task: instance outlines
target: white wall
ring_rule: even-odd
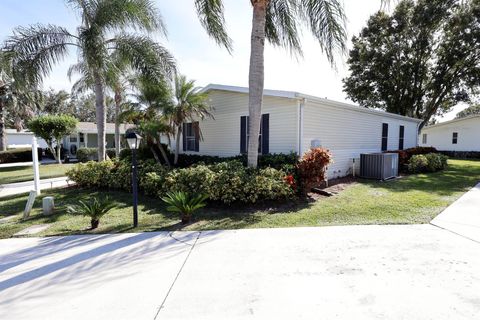
[[[6,134],[7,144],[7,148],[15,148],[27,146],[31,147],[33,135],[32,133],[16,132],[8,132],[7,130]],[[41,148],[47,148],[47,144],[46,143],[43,139],[39,138],[37,138],[38,146]]]
[[[213,111],[214,119],[207,119],[200,122],[200,127],[203,137],[199,144],[199,152],[186,152],[190,154],[209,155],[223,156],[222,157],[240,155],[240,117],[248,115],[248,94],[227,92],[228,91],[212,91],[209,95],[209,103],[214,109]],[[271,97],[265,97],[262,110],[262,114],[270,113],[269,120],[269,149],[270,153],[288,153],[292,151],[296,151],[298,138],[298,121],[297,117],[298,113],[296,100],[290,99]],[[175,143],[172,139],[172,146],[174,149]],[[182,141],[180,147],[182,151]]]
[[[382,123],[389,123],[388,140],[388,150],[398,150],[399,146],[399,125],[405,125],[404,148],[415,147],[417,142],[417,123],[413,121],[393,118],[379,114],[374,114],[348,109],[341,108],[334,106],[307,101],[304,112],[304,124],[303,147],[304,152],[311,146],[311,140],[316,139],[320,140],[322,147],[329,149],[332,153],[334,162],[328,169],[328,177],[333,178],[347,175],[352,173],[353,158],[356,158],[356,171],[358,174],[359,166],[359,158],[361,153],[381,152],[382,134]]]
[[[442,151],[480,151],[480,117],[473,117],[475,118],[470,118],[459,121],[455,121],[444,124],[434,126],[430,128],[428,127],[423,128],[419,140],[422,146],[432,146]],[[457,132],[458,134],[457,144],[453,144],[452,141],[453,132]],[[423,134],[427,134],[427,143],[423,144],[422,137]]]

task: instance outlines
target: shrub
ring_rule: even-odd
[[[480,159],[480,151],[439,151],[439,153],[443,154],[451,158],[466,159]]]
[[[91,229],[96,229],[98,226],[101,218],[114,208],[116,207],[116,204],[108,198],[99,199],[95,197],[88,202],[79,200],[79,205],[73,205],[68,207],[67,211],[72,214],[78,214],[90,217],[91,219]]]
[[[425,172],[427,169],[429,163],[427,157],[424,155],[415,155],[410,158],[408,165],[408,171],[412,173],[416,173]]]
[[[90,148],[82,147],[77,150],[77,152],[76,156],[79,162],[96,161],[98,160],[98,148]],[[107,148],[106,151],[107,156],[111,159],[115,158],[115,148]]]
[[[18,149],[12,149],[4,151],[0,151],[0,163],[9,163],[24,162],[28,162],[32,161],[32,149],[30,148],[20,148]],[[41,148],[38,148],[38,159],[42,161],[42,155],[43,153]]]
[[[427,159],[428,163],[427,170],[429,172],[433,172],[445,169],[447,165],[447,163],[448,157],[444,155],[437,153],[431,153],[424,155]]]
[[[328,149],[318,148],[314,148],[304,154],[302,158],[299,162],[297,166],[301,184],[301,191],[305,194],[310,191],[312,187],[319,184],[325,180],[325,172],[328,165],[333,162],[331,154]]]
[[[397,153],[399,156],[399,165],[400,169],[404,171],[407,169],[409,162],[410,158],[415,155],[419,155],[431,153],[437,153],[437,150],[433,147],[412,147],[414,148],[410,148],[402,150],[398,150],[386,151],[388,153]]]
[[[167,210],[171,212],[177,212],[181,214],[181,220],[182,224],[190,223],[192,214],[197,210],[203,207],[205,207],[206,203],[207,196],[200,194],[194,196],[184,192],[169,192],[166,196],[161,199],[168,204]]]
[[[92,187],[108,187],[110,184],[110,175],[115,166],[114,162],[110,160],[99,162],[90,161],[85,163],[80,163],[76,165],[67,171],[66,174],[70,179],[76,182],[79,186]]]

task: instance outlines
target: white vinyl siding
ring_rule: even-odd
[[[404,125],[404,148],[408,148],[416,146],[417,140],[417,122],[393,118],[379,114],[366,113],[359,110],[345,109],[334,106],[312,102],[307,102],[304,112],[304,123],[303,152],[309,149],[312,140],[316,139],[320,140],[321,146],[328,149],[332,152],[334,163],[329,167],[328,174],[328,178],[333,178],[347,175],[352,173],[352,167],[353,159],[356,158],[356,169],[358,174],[359,164],[359,158],[361,153],[381,152],[382,138],[382,123],[388,124],[388,145],[387,150],[398,150],[399,130],[400,125]]]
[[[422,133],[427,135],[427,142],[422,142],[422,146],[432,146],[441,151],[480,151],[480,117],[473,117],[458,121],[454,121],[450,123],[434,125],[430,127],[426,127],[422,129]],[[453,134],[457,132],[457,143],[453,144]]]
[[[199,152],[195,152],[195,154],[208,155],[214,155],[222,157],[240,155],[240,117],[248,115],[248,94],[223,91],[213,91],[209,93],[209,103],[213,108],[214,119],[210,119],[200,120],[200,128],[203,138],[200,142]],[[283,98],[271,97],[266,96],[264,99],[262,114],[269,114],[269,153],[288,153],[292,151],[296,151],[298,127],[297,124],[297,117],[298,113],[296,100]]]

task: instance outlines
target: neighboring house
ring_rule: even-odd
[[[359,169],[359,153],[368,153],[409,148],[417,146],[419,120],[385,112],[288,91],[264,90],[259,152],[263,154],[295,152],[302,155],[313,146],[321,146],[332,151],[334,163],[329,167],[328,178],[344,176],[352,172],[353,159],[357,160],[355,169]],[[249,137],[248,122],[248,88],[210,84],[202,90],[209,93],[209,102],[213,109],[214,119],[207,119],[197,122],[184,124],[183,146],[181,152],[200,155],[233,156],[246,152]]]
[[[5,129],[7,145],[7,149],[30,148],[31,148],[32,140],[33,136],[34,136],[32,132],[26,130],[18,131],[15,129]],[[46,143],[43,139],[39,138],[38,137],[37,141],[39,148],[46,148],[48,147]]]
[[[96,123],[90,122],[79,122],[76,129],[74,133],[69,136],[63,138],[62,144],[64,148],[68,150],[70,156],[75,156],[78,149],[86,147],[89,148],[97,148],[98,146],[97,134],[98,132]],[[106,148],[115,148],[115,123],[107,123],[105,127],[106,137]],[[122,146],[124,141],[123,137],[127,129],[135,127],[130,124],[120,124],[120,131]]]
[[[480,151],[480,115],[473,115],[468,117],[448,121],[424,127],[421,131],[420,138],[420,146],[432,146],[441,151]]]

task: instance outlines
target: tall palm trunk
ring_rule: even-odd
[[[5,151],[6,149],[7,144],[5,130],[5,116],[4,105],[0,97],[0,151]]]
[[[178,163],[178,159],[180,147],[180,141],[182,130],[182,125],[179,125],[176,137],[176,145],[175,149],[174,164],[177,165]]]
[[[122,99],[120,88],[117,86],[115,90],[115,97],[114,95],[115,103],[115,154],[118,159],[120,152],[120,126],[119,117]]]
[[[156,140],[157,146],[159,148],[160,152],[161,153],[167,167],[170,168],[171,166],[170,162],[168,158],[168,156],[165,150],[162,145],[160,138],[160,133],[159,136]]]
[[[98,157],[99,161],[104,161],[106,154],[105,144],[106,138],[105,130],[106,122],[105,97],[104,92],[104,85],[102,79],[98,73],[94,73],[95,83],[96,110],[97,133],[98,149]]]
[[[258,150],[261,115],[261,111],[263,99],[264,79],[264,57],[265,35],[266,10],[268,0],[252,0],[253,8],[253,15],[251,39],[251,50],[249,76],[249,130],[248,151],[248,167],[257,167],[258,159]]]

